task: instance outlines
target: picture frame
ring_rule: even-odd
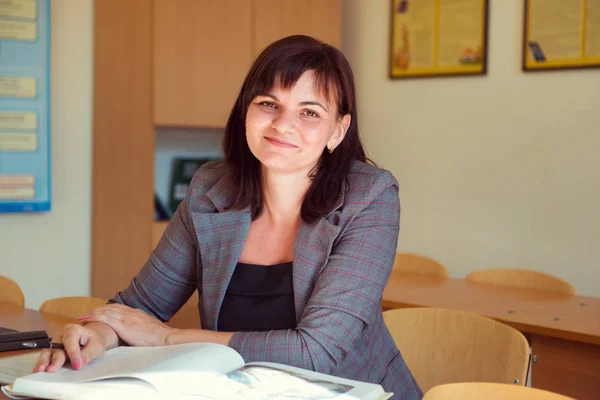
[[[566,2],[554,0],[524,0],[524,21],[522,47],[522,68],[523,72],[548,71],[571,69],[600,68],[600,24],[596,18],[590,17],[590,2],[583,0]]]
[[[485,75],[487,71],[489,0],[462,0],[458,2],[435,0],[391,0],[391,17],[389,63],[389,75],[391,79],[420,78],[431,77]]]

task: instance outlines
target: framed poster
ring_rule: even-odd
[[[523,71],[551,70],[574,68],[581,68],[600,67],[600,0],[525,0],[523,49]]]
[[[30,212],[49,211],[51,206],[50,143],[50,79],[49,70],[50,62],[50,0],[11,0],[0,2],[0,212]]]
[[[391,0],[391,35],[390,62],[390,78],[400,78],[463,75],[481,75],[486,73],[487,60],[488,21],[489,0]]]

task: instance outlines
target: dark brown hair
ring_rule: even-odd
[[[305,71],[314,71],[317,86],[328,99],[333,93],[337,104],[338,118],[350,113],[351,122],[344,138],[332,154],[324,150],[319,161],[311,173],[312,183],[306,195],[301,208],[301,218],[309,223],[330,213],[338,200],[352,161],[357,160],[366,162],[367,158],[359,137],[354,80],[351,68],[347,60],[338,49],[308,36],[294,35],[276,41],[263,50],[253,64],[245,80],[227,121],[223,143],[225,162],[233,175],[233,183],[237,192],[237,198],[230,207],[239,209],[251,206],[252,220],[261,214],[263,207],[263,197],[260,161],[251,153],[246,139],[245,124],[247,111],[255,96],[267,94],[273,88],[276,78],[283,89],[290,89]]]

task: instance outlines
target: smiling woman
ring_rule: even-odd
[[[334,47],[305,36],[298,35],[285,38],[270,45],[257,58],[245,80],[240,93],[231,113],[225,131],[224,148],[225,156],[238,184],[238,206],[251,205],[253,218],[261,213],[263,196],[261,179],[263,165],[274,162],[273,168],[302,172],[311,176],[312,181],[301,208],[302,218],[308,221],[326,215],[338,199],[333,193],[338,193],[353,160],[366,162],[367,158],[359,137],[353,74],[350,65],[341,52]],[[289,152],[270,156],[262,150],[260,137],[264,137],[263,142],[284,142],[298,148],[293,155]]]
[[[205,164],[196,172],[188,192],[147,263],[126,289],[116,295],[111,303],[80,319],[84,325],[68,325],[61,334],[65,350],[43,351],[36,370],[54,372],[69,358],[77,370],[121,342],[135,346],[153,346],[197,342],[217,342],[232,347],[247,361],[269,361],[381,385],[397,399],[421,399],[422,393],[407,367],[382,318],[381,298],[394,264],[399,228],[400,209],[397,182],[391,173],[368,163],[359,137],[354,82],[350,65],[339,50],[308,36],[290,36],[267,46],[251,67],[229,117],[223,142],[225,161]],[[197,289],[200,297],[199,308],[203,328],[180,330],[164,325]]]

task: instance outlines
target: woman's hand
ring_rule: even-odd
[[[118,338],[114,331],[105,324],[96,323],[83,326],[76,324],[69,324],[64,327],[62,332],[52,337],[53,342],[62,342],[64,346],[65,350],[51,349],[46,349],[42,351],[38,360],[32,372],[57,372],[65,363],[69,359],[73,367],[77,370],[86,365],[93,360],[103,355],[107,349],[118,346]]]
[[[108,325],[115,331],[119,338],[129,345],[134,346],[163,346],[168,344],[168,336],[177,330],[166,325],[160,321],[150,316],[143,311],[120,304],[109,304],[94,310],[91,315],[80,318],[83,323],[94,322],[102,322]]]

